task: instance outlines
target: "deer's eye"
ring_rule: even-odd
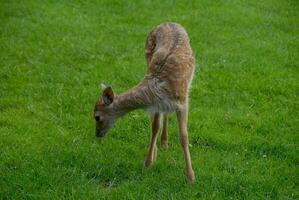
[[[95,120],[98,121],[100,120],[100,117],[99,116],[95,116]]]

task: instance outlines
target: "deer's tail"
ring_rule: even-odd
[[[147,62],[147,66],[149,66],[151,60],[154,53],[154,52],[156,45],[156,33],[155,35],[156,30],[155,29],[151,31],[148,35],[145,46],[145,57]]]

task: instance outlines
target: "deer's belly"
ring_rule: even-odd
[[[147,109],[148,112],[153,113],[158,113],[165,112],[167,113],[176,111],[180,105],[178,102],[170,101],[167,100],[167,99],[162,100],[164,99],[158,101],[153,105],[149,106]]]

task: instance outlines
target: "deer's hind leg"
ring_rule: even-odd
[[[157,147],[156,143],[159,130],[160,126],[160,114],[158,113],[156,113],[151,116],[152,132],[150,144],[148,154],[145,161],[145,168],[147,168],[151,165],[152,165],[155,160],[156,160],[157,154]]]
[[[161,137],[161,146],[163,149],[167,149],[168,147],[168,115],[169,114],[165,113],[163,115],[163,125]]]
[[[155,30],[151,31],[148,35],[145,47],[145,56],[147,63],[148,68],[150,64],[150,62],[151,62],[155,47],[156,46],[155,41],[155,35],[154,31]]]
[[[185,165],[187,181],[192,184],[195,180],[194,172],[192,168],[191,158],[189,148],[189,143],[187,127],[188,119],[188,106],[186,105],[185,107],[178,110],[177,112],[177,116],[179,128],[179,131],[180,141],[183,149],[185,161]]]

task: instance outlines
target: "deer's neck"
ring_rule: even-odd
[[[150,96],[147,94],[149,94],[148,89],[149,91],[147,84],[143,83],[141,83],[132,89],[119,95],[117,95],[113,103],[113,111],[117,114],[115,115],[120,116],[124,115],[129,112],[136,109],[142,108],[144,109],[151,105],[152,100]]]

